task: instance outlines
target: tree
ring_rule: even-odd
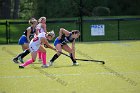
[[[10,19],[11,18],[10,14],[11,16],[11,0],[0,0],[0,18],[3,19]]]
[[[38,4],[36,0],[20,0],[19,14],[19,18],[24,19],[28,19],[32,17],[37,17],[34,15],[37,15],[39,10],[40,11],[42,10],[38,9],[37,10],[37,6]],[[39,2],[40,2],[40,1],[39,0]],[[41,2],[42,2],[42,1],[41,0]]]
[[[98,6],[99,7],[95,7],[93,10],[93,12],[94,16],[109,16],[110,14],[110,9],[106,7]]]
[[[20,16],[18,15],[19,13],[19,8],[20,0],[14,0],[14,5],[13,18],[16,19]]]

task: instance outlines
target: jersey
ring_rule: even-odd
[[[69,36],[66,36],[63,34],[60,40],[57,38],[56,38],[54,42],[54,46],[56,46],[58,44],[64,45],[70,42],[73,42],[74,40],[74,38],[72,38],[72,34],[71,32]]]
[[[37,30],[38,28],[38,33],[40,33],[45,32],[43,28],[42,29],[42,24],[40,22],[36,27]]]
[[[31,52],[37,51],[39,48],[41,44],[41,39],[42,37],[46,38],[46,34],[47,33],[43,32],[39,34],[38,35],[38,36],[32,39],[29,45],[29,48]]]
[[[19,45],[23,45],[24,44],[29,43],[27,39],[27,32],[30,28],[31,30],[29,37],[30,41],[33,37],[34,39],[34,34],[36,31],[33,27],[29,26],[31,27],[28,27],[24,33],[20,38],[18,42]]]
[[[28,27],[24,33],[24,34],[27,38],[27,32],[30,28],[31,30],[29,38],[31,40],[33,37],[34,39],[34,33],[36,32],[36,28],[35,30],[34,28],[30,26],[31,27]]]
[[[65,36],[64,34],[62,35],[61,40],[62,41],[61,44],[66,44],[70,42],[73,42],[74,38],[72,38],[72,34],[71,32],[69,36]]]

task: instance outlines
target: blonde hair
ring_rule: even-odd
[[[46,22],[46,17],[40,17],[38,21],[40,24],[42,20],[45,20]]]
[[[36,22],[38,21],[34,18],[32,18],[29,20],[29,24],[34,24],[32,23]]]
[[[54,39],[55,35],[55,34],[53,30],[49,32],[47,32],[48,36],[52,36]]]

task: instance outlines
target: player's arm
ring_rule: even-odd
[[[29,37],[31,32],[31,28],[29,29],[27,29],[27,38],[28,42],[30,42],[30,38]]]
[[[36,27],[36,30],[35,35],[37,36],[39,33],[41,29],[40,28],[38,24]]]
[[[46,26],[46,24],[43,24],[41,25],[45,32],[46,33],[47,33]]]
[[[48,41],[47,42],[46,38],[42,37],[41,40],[41,42],[47,47],[45,48],[49,48],[55,51],[56,51],[56,49],[50,45]]]
[[[66,36],[69,36],[70,32],[67,30],[63,28],[60,28],[58,39],[60,40],[63,34]]]

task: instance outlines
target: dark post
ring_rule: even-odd
[[[9,43],[8,40],[8,34],[9,36],[8,29],[8,21],[6,19],[6,43],[8,44]]]
[[[8,43],[12,42],[10,40],[10,31],[11,33],[10,28],[10,22],[8,22]]]
[[[82,42],[83,40],[83,17],[82,6],[83,8],[82,4],[82,0],[80,0],[79,13],[80,11],[79,24],[79,29],[81,33],[81,34],[80,38]]]
[[[120,40],[120,20],[118,18],[118,40]]]
[[[11,15],[11,0],[0,0],[1,5],[0,3],[1,6],[0,7],[1,8],[0,11],[1,15],[0,13],[0,18],[5,19],[10,19],[11,18],[10,13]]]

